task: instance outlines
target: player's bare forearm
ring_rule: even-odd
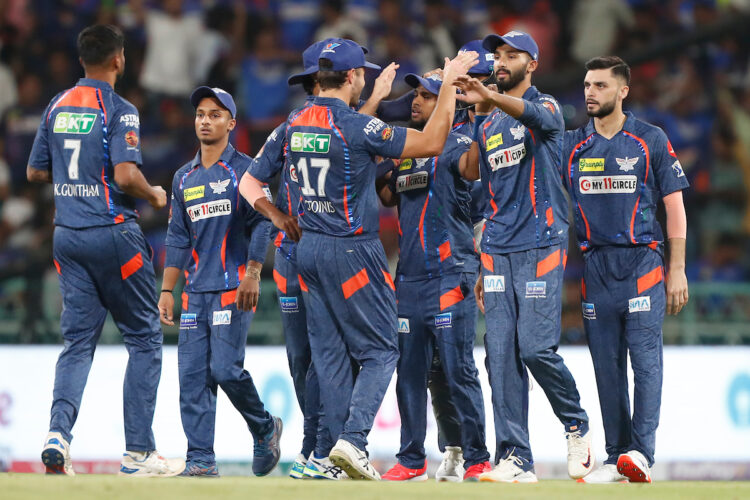
[[[468,180],[473,181],[478,180],[480,176],[479,171],[479,151],[477,142],[473,142],[469,150],[462,155],[459,162],[459,171],[462,177]]]
[[[491,94],[490,92],[492,104],[514,118],[519,119],[525,110],[525,103],[523,99],[492,91]]]
[[[133,197],[143,199],[149,202],[154,208],[159,209],[166,206],[166,193],[161,186],[154,186],[150,185],[137,165],[132,162],[125,162],[115,165],[114,170],[115,181],[122,190],[127,194]]]
[[[40,183],[52,183],[52,174],[50,170],[43,170],[37,169],[29,165],[27,168],[27,179],[29,182]]]

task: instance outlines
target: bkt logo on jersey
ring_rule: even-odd
[[[452,326],[452,313],[447,313],[439,314],[435,316],[435,326],[438,328],[444,328]]]
[[[484,293],[499,292],[505,292],[505,280],[503,275],[485,275],[483,281]]]
[[[398,318],[398,333],[410,333],[410,328],[409,319],[407,318]]]
[[[646,312],[651,310],[650,296],[643,296],[629,299],[629,313],[640,312]]]
[[[56,117],[53,130],[56,133],[89,134],[93,128],[94,123],[96,119],[96,115],[92,113],[75,113],[61,112]]]
[[[429,175],[426,171],[422,171],[412,174],[402,175],[397,178],[397,192],[401,192],[421,188],[426,188],[428,184],[428,179]]]
[[[579,190],[581,194],[611,194],[634,193],[638,183],[636,175],[617,175],[613,176],[583,176],[579,178]]]
[[[501,168],[505,168],[519,164],[526,154],[525,143],[520,143],[511,147],[500,150],[491,154],[488,158],[492,171],[495,171]]]
[[[192,222],[196,222],[203,219],[211,218],[221,216],[230,215],[232,210],[231,203],[229,200],[218,200],[210,202],[204,203],[185,208]]]
[[[296,132],[292,134],[290,145],[293,152],[322,153],[329,153],[330,138],[330,134],[303,133]]]

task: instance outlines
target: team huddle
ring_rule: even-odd
[[[616,56],[599,57],[587,62],[584,88],[589,124],[567,133],[559,103],[530,84],[541,57],[533,37],[517,30],[468,43],[440,69],[404,79],[415,90],[388,102],[398,65],[384,67],[367,102],[359,99],[369,71],[382,69],[366,60],[367,49],[348,39],[319,40],[303,52],[304,71],[289,78],[289,85],[302,85],[309,98],[270,134],[254,159],[228,144],[238,113],[232,96],[221,88],[199,87],[191,96],[200,149],[193,160],[176,171],[172,185],[164,275],[158,301],[150,249],[135,221],[134,197],[145,199],[155,208],[166,207],[167,193],[141,175],[138,111],[112,90],[124,67],[123,38],[117,27],[97,25],[80,32],[77,46],[86,77],[53,99],[43,115],[27,168],[29,181],[54,183],[56,203],[54,257],[63,297],[61,328],[65,345],[57,364],[49,433],[41,456],[48,473],[73,474],[69,445],[96,343],[108,310],[123,334],[129,355],[124,387],[125,451],[120,476],[219,476],[213,447],[217,388],[221,388],[245,420],[254,439],[253,473],[265,476],[278,464],[283,423],[266,409],[244,364],[246,337],[260,293],[260,273],[268,244],[276,246],[273,270],[293,385],[304,418],[302,446],[289,475],[295,479],[427,481],[426,448],[427,393],[431,393],[443,459],[434,477],[439,481],[537,482],[528,429],[529,371],[544,392],[564,429],[570,477],[582,482],[651,482],[662,388],[662,324],[665,312],[677,314],[688,300],[685,260],[686,219],[681,193],[689,183],[664,132],[621,109],[629,88],[630,68]],[[606,461],[596,468],[588,419],[572,376],[559,353],[563,275],[567,258],[569,201],[573,206],[577,239],[585,260],[580,305],[596,378],[605,434]],[[175,324],[173,288],[184,273],[178,352],[181,420],[188,444],[186,459],[166,459],[157,452],[151,427],[161,367],[161,323]],[[401,424],[401,443],[396,464],[381,476],[369,460],[366,440],[394,371]],[[492,460],[486,444],[484,403],[474,359],[477,308],[485,314],[487,329],[484,339],[496,441]],[[400,259],[393,279],[379,237],[379,204],[398,207]],[[655,214],[660,199],[666,208],[669,261],[665,268],[665,239]],[[634,373],[634,407],[631,413],[627,374],[628,354]],[[267,185],[276,178],[280,187],[274,200]]]

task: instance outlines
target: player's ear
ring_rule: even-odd
[[[349,69],[347,73],[347,82],[351,84],[355,81],[357,75],[356,74],[357,69]]]
[[[228,131],[231,132],[236,126],[236,119],[230,119],[228,123]]]
[[[527,65],[527,73],[532,73],[537,69],[538,65],[538,61],[530,58],[530,60],[528,64]]]
[[[628,96],[629,92],[629,86],[625,85],[626,86],[622,86],[619,90],[619,96],[621,100],[623,100]]]

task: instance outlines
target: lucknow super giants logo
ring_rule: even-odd
[[[727,395],[729,415],[732,421],[737,427],[746,428],[750,428],[750,374],[746,373],[741,373],[736,375],[730,384]]]

